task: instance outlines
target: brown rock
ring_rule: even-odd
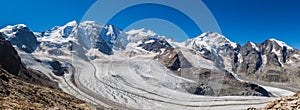
[[[267,107],[266,105],[265,109],[270,109],[274,107],[272,106],[276,105],[272,102],[268,102]]]
[[[292,96],[286,96],[281,98],[281,99],[270,102],[267,103],[267,106],[264,107],[265,110],[274,110],[272,109],[276,110],[280,109],[281,110],[299,110],[300,108],[300,100],[298,96],[299,95],[299,91],[298,93]]]

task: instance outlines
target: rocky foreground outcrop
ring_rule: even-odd
[[[10,42],[6,41],[0,34],[0,110],[13,109],[66,109],[70,110],[77,109],[93,109],[89,105],[73,96],[69,95],[58,89],[57,83],[52,81],[44,75],[34,70],[28,69],[22,64],[17,52],[12,46]]]
[[[269,102],[264,108],[256,109],[258,108],[250,108],[247,110],[299,110],[300,108],[300,92],[299,92],[296,94],[291,96],[287,96],[281,97],[281,98],[274,101]]]
[[[1,110],[12,109],[33,109],[31,110],[38,109],[56,109],[71,110],[75,109],[82,110],[87,110],[92,109],[89,105],[82,101],[57,89],[53,89],[25,82],[21,80],[16,76],[13,75],[9,73],[1,67],[0,68],[0,108]]]

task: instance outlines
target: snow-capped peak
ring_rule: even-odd
[[[77,30],[78,24],[76,21],[72,21],[68,23],[62,27],[61,26],[61,31],[60,32],[63,37],[69,37],[73,32]],[[72,37],[74,37],[73,35]]]
[[[84,21],[79,24],[83,25],[86,25],[97,24],[95,21]]]
[[[15,25],[11,25],[7,26],[4,28],[2,29],[11,29],[9,30],[17,29],[21,29],[27,27],[25,24],[17,24]]]
[[[283,47],[287,47],[285,48],[292,50],[293,48],[285,43],[285,42],[277,40],[273,38],[268,40],[271,40],[269,41],[275,42],[280,46],[283,48]]]
[[[157,34],[151,30],[147,30],[144,28],[140,28],[142,29],[132,30],[131,30],[125,33],[133,35],[134,34],[139,34],[145,36],[156,36]]]
[[[18,24],[16,25],[10,25],[5,27],[1,29],[0,28],[0,32],[3,32],[8,33],[13,32],[18,29],[28,28],[27,27],[25,24]]]
[[[73,20],[75,21],[72,21],[66,24],[64,27],[71,26],[77,26],[78,25],[77,21]]]
[[[77,30],[78,24],[76,21],[72,21],[68,23],[63,26],[57,26],[48,31],[44,32],[42,36],[37,40],[42,41],[48,41],[52,42],[61,43],[65,42],[72,41],[76,40],[76,35],[75,35]]]
[[[15,25],[17,28],[21,28],[28,27],[24,24],[19,24]]]
[[[10,39],[13,38],[17,31],[17,30],[21,29],[25,29],[29,30],[27,26],[24,24],[18,24],[16,25],[10,25],[5,27],[1,29],[0,30],[1,34],[2,33],[6,35],[4,36],[6,39]]]
[[[141,29],[135,30],[131,30],[125,33],[129,36],[128,37],[129,41],[134,42],[136,42],[141,41],[145,39],[154,38],[162,37],[164,36],[160,36],[151,30],[147,30],[143,28]]]
[[[239,45],[236,43],[232,42],[224,36],[218,33],[211,32],[207,32],[205,33],[204,33],[197,37],[193,39],[192,40],[192,45],[190,46],[196,46],[197,48],[201,47],[199,48],[205,48],[209,50],[223,46],[229,45],[233,48],[235,48]]]

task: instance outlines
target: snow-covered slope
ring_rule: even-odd
[[[76,32],[77,34],[77,29],[78,25],[76,21],[71,21],[73,22],[70,22],[65,25],[60,27],[58,26],[55,27],[50,30],[40,33],[40,36],[38,36],[39,41],[46,42],[60,43],[72,41],[76,41],[77,37]]]
[[[3,36],[7,39],[10,40],[15,37],[15,35],[17,32],[17,30],[28,27],[24,24],[19,24],[12,26],[10,25],[5,27],[1,29],[0,28],[0,32],[6,35],[7,36]]]
[[[220,33],[206,32],[195,38],[190,41],[191,43],[188,45],[191,47],[198,50],[206,49],[210,51],[217,51],[214,49],[216,49],[223,46],[229,46],[233,48],[237,48],[238,44],[233,42],[232,42],[224,36],[219,34]]]
[[[241,46],[237,43],[232,42],[224,36],[218,33],[210,32],[206,32],[197,37],[186,41],[186,44],[188,48],[195,50],[201,53],[204,57],[205,58],[211,60],[215,63],[217,67],[226,69],[227,70],[231,72],[232,70],[232,64],[231,64],[234,60],[234,55],[237,54],[238,51],[237,51],[240,47]]]
[[[159,35],[150,30],[147,30],[143,28],[141,29],[135,30],[131,30],[125,33],[128,35],[128,39],[132,42],[137,42],[141,41],[145,39],[154,38],[156,38],[161,37]]]

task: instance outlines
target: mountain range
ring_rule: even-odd
[[[171,109],[173,105],[177,105],[173,107],[187,107],[187,109],[195,109],[192,107],[205,107],[193,103],[202,103],[200,100],[202,96],[222,101],[229,100],[228,108],[230,105],[240,105],[245,102],[234,103],[235,98],[227,98],[223,96],[246,96],[254,100],[260,100],[255,104],[247,101],[248,105],[256,105],[270,99],[260,99],[263,97],[279,97],[285,95],[290,95],[295,92],[300,90],[300,70],[300,51],[289,46],[284,42],[274,39],[269,39],[261,43],[248,42],[242,46],[238,43],[232,42],[224,36],[218,33],[212,32],[207,32],[183,42],[177,42],[160,35],[150,30],[143,29],[133,30],[126,32],[113,25],[101,25],[93,21],[85,21],[80,23],[73,21],[63,26],[56,26],[49,30],[42,32],[32,32],[29,27],[23,24],[5,27],[0,30],[1,35],[13,45],[21,57],[15,57],[20,65],[14,66],[4,63],[3,68],[17,76],[20,68],[24,70],[39,71],[35,74],[42,75],[44,79],[39,82],[38,78],[32,82],[45,84],[49,82],[58,83],[58,87],[67,93],[97,106],[112,108],[140,109],[144,107],[153,107],[152,104],[167,104],[165,105],[158,105],[157,108],[166,109]],[[187,98],[195,97],[188,101],[195,102],[185,105]],[[221,96],[225,99],[218,99],[214,96]],[[175,96],[169,94],[168,92],[174,92]],[[31,79],[26,77],[20,77],[24,79]],[[142,99],[147,101],[140,102]],[[198,101],[196,97],[200,97]]]

